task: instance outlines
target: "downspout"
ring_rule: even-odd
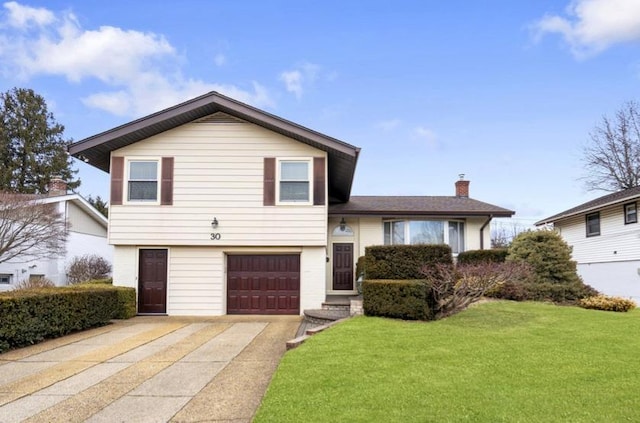
[[[484,248],[484,239],[483,232],[486,227],[491,221],[493,217],[493,215],[489,215],[488,218],[485,223],[481,226],[480,231],[480,249],[483,250]]]

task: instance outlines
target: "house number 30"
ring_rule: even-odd
[[[210,239],[213,240],[220,240],[221,238],[221,234],[219,233],[211,233],[210,235]]]

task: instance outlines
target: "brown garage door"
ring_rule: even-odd
[[[227,314],[299,314],[300,276],[300,255],[228,255],[227,260]]]

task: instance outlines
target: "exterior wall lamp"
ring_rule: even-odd
[[[346,228],[346,222],[344,218],[343,216],[339,224],[340,230],[344,232]]]
[[[214,229],[218,227],[219,223],[216,217],[214,217],[211,223],[212,228],[214,228]]]

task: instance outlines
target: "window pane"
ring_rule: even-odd
[[[129,180],[157,180],[157,169],[158,163],[155,161],[137,161],[135,162],[130,162]]]
[[[587,215],[586,218],[586,224],[587,236],[592,236],[601,234],[600,233],[600,220],[599,213],[593,213],[595,214]]]
[[[392,222],[392,244],[404,244],[405,242],[405,236],[404,238],[405,230],[405,222],[403,221],[395,221],[397,222]]]
[[[444,244],[444,221],[410,221],[410,236],[411,244]]]
[[[155,201],[157,200],[157,181],[129,181],[128,200]]]
[[[625,223],[636,223],[637,221],[637,211],[636,204],[628,204],[626,205],[625,206]]]
[[[452,250],[452,253],[459,253],[464,251],[464,222],[449,222],[449,244]]]
[[[391,245],[391,222],[384,222],[384,245]]]
[[[283,181],[289,180],[304,181],[308,181],[308,162],[281,162],[281,172],[280,179]]]
[[[298,201],[305,202],[309,201],[309,182],[280,182],[280,201]]]

